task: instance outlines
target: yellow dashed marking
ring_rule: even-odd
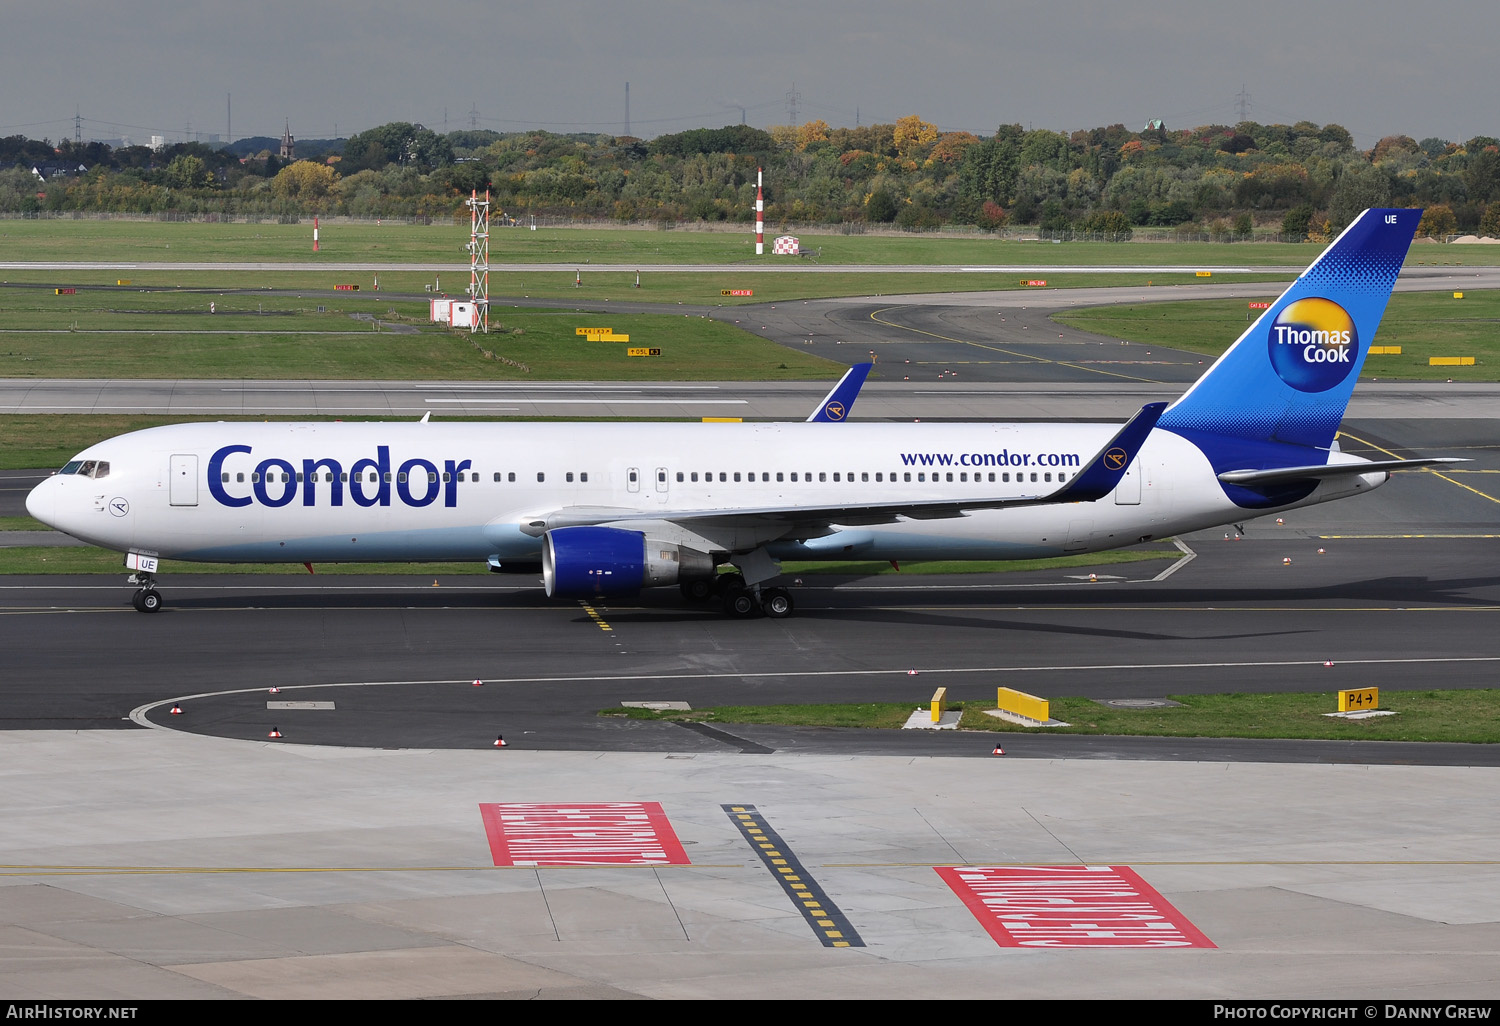
[[[580,599],[579,604],[599,628],[602,632],[612,632],[612,628],[590,604],[584,600]]]
[[[739,828],[746,841],[778,882],[825,947],[863,947],[864,943],[842,912],[822,894],[819,887],[792,853],[785,851],[785,846],[773,830],[753,812],[754,807],[724,805],[724,809]]]

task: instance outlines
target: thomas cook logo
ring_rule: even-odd
[[[1269,328],[1268,347],[1271,364],[1283,381],[1301,392],[1323,392],[1346,380],[1355,365],[1358,352],[1358,339],[1354,322],[1347,312],[1335,302],[1321,298],[1309,298],[1294,302],[1279,312]]]
[[[839,421],[843,419],[846,411],[844,406],[841,402],[835,401],[828,403],[825,407],[825,412],[831,421]]]

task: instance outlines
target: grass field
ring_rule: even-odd
[[[1362,379],[1493,381],[1500,375],[1500,292],[1468,291],[1460,301],[1448,293],[1396,293],[1392,297],[1373,345],[1403,347],[1400,355],[1369,355],[1363,368]],[[1085,331],[1215,356],[1249,325],[1246,299],[1192,301],[1091,308],[1054,315],[1054,319]],[[1476,364],[1468,367],[1429,367],[1429,356],[1473,356]]]
[[[362,294],[332,298],[112,290],[58,296],[50,289],[0,289],[0,377],[243,378],[529,380],[761,380],[834,378],[842,368],[760,338],[725,320],[657,314],[608,315],[606,325],[631,336],[632,344],[662,349],[659,358],[630,358],[625,344],[588,341],[574,329],[599,323],[601,315],[526,308],[492,308],[490,335],[473,335],[429,323],[427,304]]]
[[[1076,696],[1051,700],[1051,717],[1071,724],[1060,728],[1026,728],[985,714],[984,709],[993,708],[993,693],[987,699],[950,702],[948,707],[963,711],[959,729],[998,732],[1122,735],[1454,742],[1488,744],[1500,741],[1500,690],[1398,691],[1381,689],[1380,708],[1397,714],[1353,721],[1324,715],[1338,709],[1335,693],[1169,695],[1179,706],[1118,709]],[[634,709],[604,709],[601,715],[724,723],[762,723],[834,727],[899,728],[928,696],[922,695],[907,703],[717,707],[683,712],[656,712]]]
[[[76,219],[0,221],[0,259],[33,261],[414,262],[467,262],[468,216],[459,225],[451,222],[428,225],[322,222],[319,252],[312,252],[312,224],[238,224]],[[1314,244],[1134,242],[1130,243],[1014,241],[978,234],[929,233],[865,235],[819,234],[797,229],[805,248],[819,249],[821,264],[1182,264],[1210,266],[1305,264],[1322,248]],[[737,231],[680,229],[571,227],[530,230],[491,225],[490,263],[718,263],[741,266],[784,265],[800,259],[754,252],[753,225],[747,224]],[[1441,254],[1420,254],[1423,259],[1484,264],[1500,263],[1499,246],[1444,247]],[[781,234],[779,227],[768,225],[767,236]]]

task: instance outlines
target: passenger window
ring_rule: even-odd
[[[684,482],[685,478],[685,473],[680,471],[676,473],[676,481],[680,483]]]
[[[861,482],[869,482],[869,476],[868,472],[861,472]]]
[[[507,483],[514,483],[516,480],[516,476],[515,472],[509,472],[507,476]]]
[[[408,476],[406,472],[398,472],[398,483],[407,483],[408,479]]]
[[[726,472],[719,472],[719,480],[721,483],[727,481],[727,476]]]
[[[228,472],[221,472],[221,481],[224,483],[228,483],[230,479],[230,476]]]
[[[904,472],[904,482],[911,482],[911,476],[910,472]]]
[[[1052,478],[1052,473],[1048,472],[1044,474],[1044,480],[1047,482],[1051,482]]]
[[[783,472],[776,472],[776,481],[779,483],[783,482],[784,479]]]
[[[391,472],[387,471],[383,472],[383,476],[384,482],[389,483],[391,480]]]
[[[953,482],[953,472],[946,472],[946,481],[950,483]]]
[[[798,481],[798,472],[791,472],[790,476],[790,480],[794,483]]]
[[[565,477],[565,481],[569,483],[573,482],[574,478],[573,472],[566,472]]]
[[[819,472],[818,478],[819,482],[826,482],[827,478],[826,472]]]
[[[587,472],[580,472],[580,483],[587,483],[588,479],[588,475]]]
[[[499,484],[502,480],[502,476],[501,472],[494,472],[494,482]]]
[[[879,483],[883,481],[882,472],[876,472],[876,482]]]
[[[916,479],[920,482],[925,482],[925,472],[919,472]]]
[[[1031,482],[1035,483],[1037,480],[1037,472],[1032,472],[1030,476]]]
[[[733,480],[736,482],[740,482],[741,478],[741,472],[733,472]]]
[[[840,476],[839,472],[833,472],[833,478],[834,482],[840,482]]]
[[[543,483],[545,480],[545,472],[538,472],[536,477],[539,483]]]
[[[691,472],[690,479],[692,483],[697,483],[699,479],[699,472]]]

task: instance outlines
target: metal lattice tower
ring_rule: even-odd
[[[475,189],[467,203],[471,210],[471,240],[468,245],[471,265],[471,279],[467,290],[476,307],[476,316],[471,323],[471,334],[479,331],[488,334],[489,235],[489,219],[490,195],[488,189],[482,200]]]

